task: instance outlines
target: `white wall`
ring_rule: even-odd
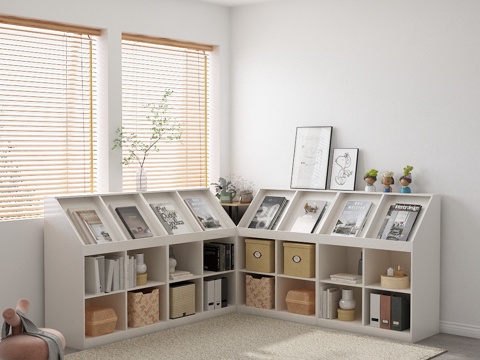
[[[476,279],[480,278],[478,227],[480,216],[480,196],[474,182],[480,177],[480,142],[478,138],[480,133],[480,2],[476,0],[361,0],[282,0],[235,8],[232,12],[231,94],[232,98],[232,171],[254,181],[257,186],[289,188],[296,126],[334,126],[333,147],[351,147],[360,149],[356,189],[364,190],[363,174],[371,168],[394,171],[398,189],[398,178],[406,165],[414,166],[412,188],[414,192],[442,193],[441,286],[441,331],[480,338],[480,314],[478,303],[480,288]]]
[[[84,0],[80,1],[64,0],[20,0],[10,1],[0,0],[0,14],[67,23],[103,29],[101,57],[103,79],[107,84],[101,91],[101,119],[108,119],[108,126],[102,136],[104,151],[109,153],[109,159],[104,159],[102,163],[104,182],[101,191],[121,191],[121,175],[120,152],[113,153],[110,149],[116,128],[121,124],[121,32],[127,32],[209,44],[217,46],[216,69],[217,92],[213,110],[217,119],[214,135],[222,150],[217,152],[217,165],[213,170],[217,179],[221,168],[228,173],[229,159],[229,90],[229,11],[226,7],[188,0]],[[8,307],[14,307],[18,298],[25,297],[31,301],[31,319],[41,326],[44,322],[43,265],[43,220],[0,221],[0,260],[1,264],[0,281],[0,311]]]
[[[397,178],[404,165],[414,165],[412,191],[443,194],[442,232],[441,313],[442,331],[480,337],[480,312],[475,300],[480,294],[476,279],[480,276],[478,257],[480,250],[476,226],[480,217],[480,195],[471,182],[480,178],[480,170],[475,157],[480,155],[479,133],[480,63],[480,3],[476,0],[361,0],[285,0],[231,9],[187,0],[86,0],[82,1],[50,0],[1,1],[0,13],[105,28],[107,81],[105,115],[109,120],[109,136],[118,125],[121,112],[119,42],[121,31],[141,33],[220,45],[219,80],[219,106],[215,110],[221,120],[219,134],[221,139],[219,155],[221,174],[229,174],[229,162],[232,172],[254,181],[257,187],[289,187],[295,128],[301,126],[330,125],[334,127],[333,147],[358,147],[360,151],[357,189],[363,189],[361,175],[370,168],[395,171]],[[0,310],[12,305],[20,296],[32,299],[32,319],[41,325],[43,321],[43,237],[41,220],[0,222]],[[113,159],[104,167],[111,169],[105,190],[118,191],[119,160]],[[232,124],[230,140],[229,116]]]

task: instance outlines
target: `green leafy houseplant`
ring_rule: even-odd
[[[160,151],[159,143],[162,139],[173,140],[179,140],[182,134],[180,125],[175,119],[168,116],[170,109],[168,101],[173,92],[172,90],[166,90],[161,99],[158,103],[149,103],[144,106],[150,110],[149,114],[143,119],[139,120],[149,124],[151,132],[149,138],[140,138],[136,132],[126,133],[123,126],[116,130],[117,137],[113,140],[114,145],[112,149],[120,148],[124,148],[128,149],[127,155],[123,157],[122,164],[127,165],[134,163],[138,163],[140,174],[140,180],[145,172],[144,169],[145,162],[149,154]],[[146,184],[139,183],[138,188],[142,190],[146,188]]]

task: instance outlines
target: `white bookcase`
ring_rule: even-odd
[[[55,197],[46,199],[45,210],[45,325],[62,331],[67,341],[67,346],[77,349],[85,349],[225,314],[236,311],[236,278],[233,270],[219,272],[203,271],[203,244],[210,241],[235,243],[237,230],[233,222],[208,188],[183,190],[137,193],[120,193],[78,196]],[[124,258],[139,252],[143,252],[147,266],[148,280],[145,286],[125,287],[109,293],[91,294],[85,292],[85,269],[84,260],[85,256],[104,255],[115,255]],[[184,280],[195,283],[195,314],[177,319],[169,319],[169,285],[183,280],[169,280],[169,250],[172,246],[177,263],[177,269],[190,271],[194,277]],[[159,288],[159,323],[136,328],[128,328],[128,291],[144,289]],[[69,215],[70,210],[95,209],[113,240],[112,243],[85,245],[75,225]],[[104,306],[113,308],[118,318],[115,331],[110,334],[92,337],[85,335],[85,306]],[[161,202],[174,203],[182,218],[187,222],[190,233],[169,236],[148,204]],[[132,239],[115,211],[115,207],[136,205],[152,233],[152,238]],[[203,303],[203,281],[214,278],[228,277],[228,306],[218,309],[205,311]],[[221,229],[203,230],[184,202],[187,197],[202,197],[216,214],[222,226]],[[125,279],[127,270],[122,275]]]
[[[431,194],[415,194],[356,192],[264,189],[259,192],[238,225],[237,311],[326,327],[411,342],[415,342],[439,332],[440,262],[440,196]],[[275,277],[275,308],[268,310],[245,306],[245,276],[256,272],[247,271],[245,264],[245,238],[275,240],[275,273],[255,274]],[[348,321],[321,318],[319,308],[320,286],[330,283],[330,275],[336,273],[357,273],[361,254],[363,258],[363,283],[354,285],[336,284],[341,288],[353,288],[356,304],[355,321]],[[402,331],[388,330],[370,326],[370,296],[371,292],[406,296],[410,301],[410,329]],[[391,241],[376,238],[389,207],[396,203],[402,203],[423,205],[408,241]],[[283,244],[287,242],[315,243],[315,278],[301,278],[284,275],[284,249]],[[372,201],[373,204],[364,227],[358,237],[331,235],[336,222],[347,200],[364,201]],[[248,227],[263,199],[266,195],[287,197],[289,202],[274,230],[255,229]],[[289,231],[295,220],[299,210],[308,199],[315,199],[327,201],[328,207],[314,233],[296,233]],[[300,315],[288,312],[285,297],[290,289],[309,288],[316,290],[316,309],[314,315]],[[381,275],[386,273],[386,269],[401,263],[406,273],[410,276],[410,288],[391,290],[381,287],[380,281]]]
[[[47,198],[45,205],[45,325],[59,330],[66,336],[67,346],[77,349],[85,349],[233,312],[240,312],[411,342],[415,342],[439,332],[440,243],[440,196],[431,194],[378,193],[281,189],[260,189],[237,227],[208,188],[137,193],[116,193]],[[148,269],[148,282],[145,286],[121,289],[110,293],[91,294],[85,293],[85,256],[114,255],[124,257],[143,251]],[[246,275],[253,273],[245,268],[245,238],[267,239],[275,241],[275,273],[264,274],[275,277],[275,309],[268,310],[245,306],[245,289]],[[363,284],[338,286],[353,288],[356,301],[356,317],[354,321],[327,320],[319,316],[319,286],[330,282],[330,275],[339,272],[356,273],[361,253],[363,257]],[[370,296],[371,292],[400,293],[410,299],[410,329],[403,331],[385,330],[369,326]],[[168,280],[169,247],[173,247],[178,269],[187,270],[195,274],[190,280],[196,284],[195,314],[177,319],[169,319],[169,287],[174,281]],[[422,204],[421,212],[407,242],[381,240],[376,237],[389,206],[396,203]],[[159,288],[159,323],[136,328],[128,328],[127,292],[144,288]],[[283,245],[285,241],[315,244],[315,278],[301,278],[284,275]],[[358,237],[330,235],[346,200],[368,200],[374,203],[363,229]],[[69,214],[70,210],[95,209],[114,242],[103,244],[85,245]],[[220,272],[203,271],[203,244],[209,241],[235,243],[235,270]],[[265,195],[284,196],[290,201],[274,230],[253,229],[248,227]],[[118,319],[114,333],[95,337],[85,336],[85,307],[91,305],[114,307]],[[312,198],[327,201],[328,207],[314,233],[298,233],[289,231],[300,209],[306,200]],[[148,204],[159,202],[174,203],[189,227],[189,233],[169,236]],[[132,240],[115,211],[115,207],[136,205],[152,232],[152,237]],[[203,281],[220,277],[228,277],[228,307],[204,311]],[[285,297],[290,289],[309,288],[316,290],[316,310],[314,315],[299,315],[288,312]],[[186,197],[203,197],[216,214],[223,228],[206,231],[202,229],[184,202]],[[410,289],[388,290],[380,287],[380,276],[387,268],[401,263],[411,279]]]

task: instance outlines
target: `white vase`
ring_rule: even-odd
[[[144,262],[144,254],[142,253],[137,253],[139,254],[135,254],[136,264],[136,273],[139,274],[143,274],[147,272],[147,266]]]
[[[343,289],[342,292],[342,298],[339,303],[340,308],[344,310],[350,310],[355,309],[356,303],[355,299],[353,297],[353,290],[351,289]]]
[[[146,170],[142,167],[141,167],[137,170],[136,175],[136,191],[139,192],[143,191],[147,191],[147,174]]]
[[[175,270],[177,263],[176,259],[172,257],[170,257],[169,260],[169,272],[174,274]]]

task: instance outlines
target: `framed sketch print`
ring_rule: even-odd
[[[354,190],[355,186],[355,182],[356,174],[357,169],[358,149],[334,149],[333,154],[331,174],[330,185],[330,189],[335,190]]]
[[[291,181],[291,188],[308,189],[318,189],[322,190],[326,189],[327,176],[328,172],[330,153],[331,140],[333,127],[329,126],[320,126],[318,127],[297,127],[296,133]]]

